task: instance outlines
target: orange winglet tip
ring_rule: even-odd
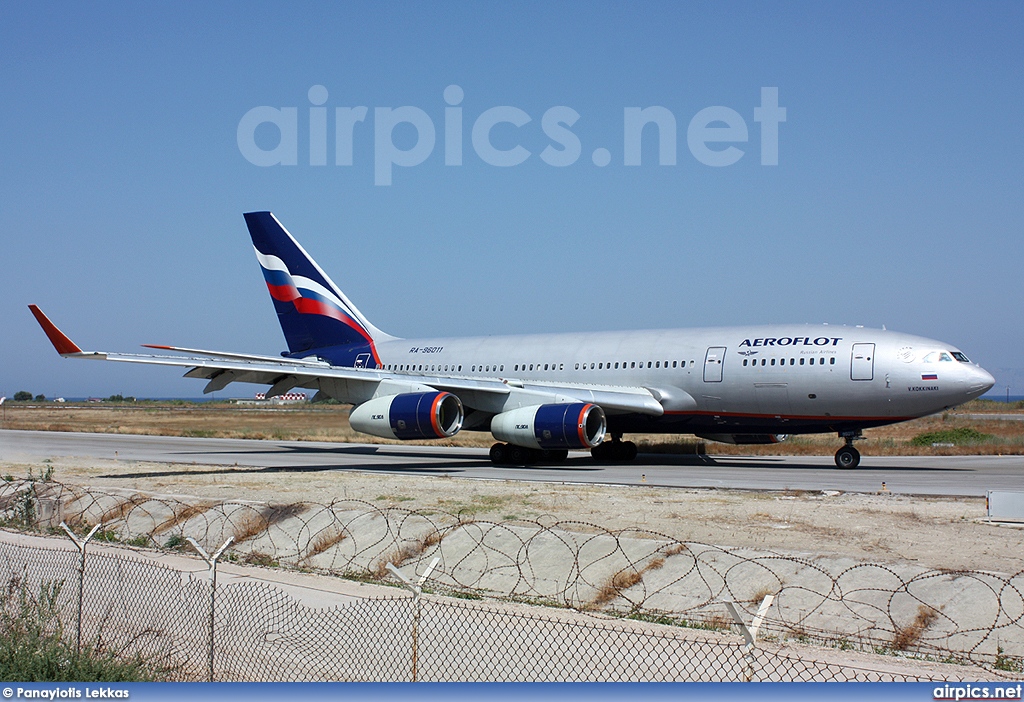
[[[33,314],[52,344],[60,355],[77,354],[82,353],[82,350],[53,324],[49,319],[36,305],[31,304],[27,306]]]

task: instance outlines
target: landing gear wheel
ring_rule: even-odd
[[[504,465],[508,463],[509,458],[508,453],[509,448],[507,444],[497,443],[491,447],[489,454],[492,464],[497,465]]]
[[[530,463],[533,457],[532,452],[530,449],[510,444],[507,449],[508,453],[508,464],[524,466]]]
[[[602,462],[631,462],[637,457],[637,446],[632,442],[625,442],[613,440],[613,441],[600,444],[591,450],[591,454],[595,461]]]
[[[855,468],[859,465],[860,459],[860,454],[858,450],[852,446],[844,446],[837,451],[835,455],[835,462],[838,467],[844,469],[850,469]]]
[[[627,462],[631,462],[636,459],[638,452],[636,444],[630,441],[630,442],[622,442],[622,453],[621,460]]]
[[[568,450],[564,449],[544,450],[543,462],[558,463],[566,461],[568,457]]]

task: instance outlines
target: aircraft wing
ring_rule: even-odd
[[[124,353],[83,350],[55,326],[36,305],[29,305],[30,309],[59,354],[64,357],[182,367],[189,368],[184,377],[208,380],[203,394],[219,391],[235,381],[271,385],[266,397],[281,395],[295,388],[319,390],[321,383],[333,381],[350,384],[352,397],[366,399],[383,383],[397,392],[423,391],[424,387],[455,393],[467,406],[486,410],[502,397],[517,392],[536,397],[538,403],[550,401],[576,401],[591,402],[613,412],[636,412],[656,416],[664,413],[663,406],[647,388],[592,385],[580,386],[564,383],[525,383],[514,380],[465,378],[460,376],[400,373],[383,370],[335,366],[319,360],[282,358],[158,345],[143,345],[148,348],[195,354],[200,356]]]

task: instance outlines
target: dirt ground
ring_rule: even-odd
[[[1014,573],[1024,569],[1024,528],[986,523],[984,499],[808,492],[761,492],[711,489],[533,484],[519,482],[332,472],[309,474],[237,472],[202,475],[211,466],[151,464],[126,461],[55,458],[46,466],[53,469],[53,479],[68,484],[137,490],[152,494],[280,503],[311,502],[326,504],[339,499],[361,499],[382,507],[396,507],[412,511],[461,513],[479,520],[502,522],[530,520],[548,524],[571,521],[574,532],[594,527],[612,530],[640,529],[682,540],[732,548],[743,547],[816,557],[833,555],[869,562],[911,562],[928,569],[977,570]],[[41,466],[0,463],[0,473],[21,476]],[[170,471],[172,476],[141,478],[134,475]]]

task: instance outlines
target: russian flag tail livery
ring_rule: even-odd
[[[271,212],[255,212],[243,214],[289,349],[289,356],[301,357],[316,355],[337,365],[376,367],[380,362],[374,342],[392,338],[374,327],[345,296]]]

